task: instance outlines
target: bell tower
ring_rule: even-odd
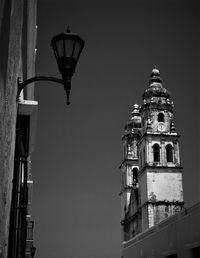
[[[132,111],[131,115],[131,119],[127,122],[125,126],[125,130],[124,134],[122,138],[123,146],[123,160],[120,166],[121,174],[121,190],[120,194],[121,200],[121,223],[123,226],[123,232],[124,234],[122,238],[127,239],[128,232],[127,234],[128,227],[123,223],[126,217],[130,206],[131,195],[133,191],[138,192],[138,175],[139,165],[138,160],[139,162],[138,155],[138,143],[140,135],[141,125],[141,118],[139,109],[140,109],[139,105],[135,104]],[[138,199],[138,195],[136,192],[137,197]]]
[[[131,118],[126,124],[124,134],[122,138],[123,144],[123,161],[120,166],[121,174],[121,214],[122,236],[123,241],[127,241],[142,232],[181,210],[184,204],[183,200],[182,169],[180,161],[179,144],[179,136],[174,125],[174,106],[171,100],[169,91],[163,87],[162,81],[158,68],[153,68],[148,86],[143,94],[143,102],[141,106],[135,104],[133,107]]]
[[[143,103],[140,109],[142,124],[141,135],[138,142],[139,164],[138,182],[140,191],[140,202],[142,221],[142,231],[153,226],[169,216],[181,210],[183,206],[182,170],[180,162],[179,143],[179,136],[174,125],[173,103],[170,99],[170,94],[163,86],[158,68],[153,68],[149,84],[143,95]]]

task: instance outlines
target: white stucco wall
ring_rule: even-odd
[[[183,197],[182,178],[182,173],[164,173],[166,172],[158,173],[154,173],[150,172],[152,173],[147,173],[147,185],[148,185],[147,189],[148,199],[152,198],[152,194],[156,196],[156,200],[166,200],[170,202],[171,201],[183,201]]]

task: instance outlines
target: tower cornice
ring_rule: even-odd
[[[179,164],[178,164],[174,166],[169,166],[153,165],[148,165],[146,164],[143,168],[139,170],[138,175],[139,176],[143,174],[147,169],[148,171],[148,173],[174,173],[181,172],[182,174],[183,167]]]
[[[134,186],[127,186],[123,188],[119,194],[120,197],[124,192],[128,191],[132,191],[133,187]]]
[[[162,132],[155,133],[151,133],[147,132],[149,133],[144,133],[141,137],[138,142],[138,146],[142,141],[143,139],[148,138],[155,138],[157,137],[162,139],[166,139],[173,138],[173,140],[178,140],[176,139],[180,138],[180,135],[176,133],[160,133]]]
[[[142,112],[150,109],[153,109],[165,111],[171,111],[169,112],[173,113],[173,105],[170,103],[163,103],[151,102],[147,102],[145,103],[141,106],[140,110],[141,114]]]
[[[134,165],[137,166],[138,166],[138,159],[124,159],[120,165],[119,168],[120,170],[123,166],[128,165],[133,165],[134,167]]]
[[[121,137],[122,141],[126,138],[130,137],[135,138],[139,138],[140,136],[140,130],[142,129],[137,129],[137,131],[129,133],[125,133],[122,137],[122,139]]]

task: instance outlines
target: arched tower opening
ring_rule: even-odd
[[[164,122],[164,114],[162,113],[158,113],[158,122]]]
[[[153,147],[153,152],[154,162],[160,162],[160,148],[159,144],[154,144]]]
[[[173,162],[173,148],[171,144],[167,144],[166,149],[166,156],[167,162]]]

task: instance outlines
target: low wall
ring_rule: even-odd
[[[153,227],[140,234],[139,234],[132,239],[126,242],[122,242],[122,258],[160,258],[166,257],[171,254],[175,254],[182,258],[191,258],[191,249],[200,246],[200,202],[191,207],[180,212],[172,216]]]

